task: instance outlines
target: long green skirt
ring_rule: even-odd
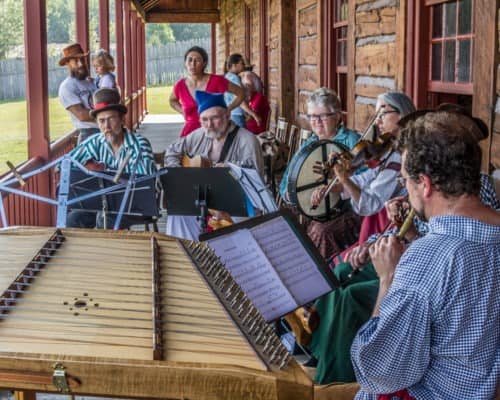
[[[320,316],[320,324],[318,330],[313,334],[311,343],[309,347],[313,354],[318,360],[315,378],[316,383],[323,384],[334,382],[355,382],[355,377],[350,357],[350,348],[357,331],[370,317],[377,298],[379,283],[378,278],[372,264],[368,264],[346,284],[314,302]],[[344,282],[351,271],[351,265],[347,263],[340,263],[334,268],[334,272],[340,282]]]

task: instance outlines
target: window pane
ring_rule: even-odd
[[[456,19],[457,5],[456,1],[451,3],[446,3],[445,6],[445,37],[454,36],[456,33]]]
[[[431,80],[436,81],[440,81],[441,79],[441,65],[442,59],[441,55],[442,51],[442,44],[440,43],[436,43],[432,45],[432,67]]]
[[[471,33],[472,19],[472,0],[460,0],[459,5],[459,15],[458,28],[459,34],[466,34]]]
[[[346,39],[347,37],[347,26],[343,26],[338,29],[339,35],[339,39]]]
[[[452,41],[446,41],[445,44],[444,65],[443,68],[443,82],[455,82],[455,55],[456,41]]]
[[[340,17],[342,21],[346,21],[348,18],[348,0],[342,0],[341,3],[341,8]]]
[[[346,21],[348,18],[348,0],[337,0],[335,8],[336,12],[336,22]]]
[[[469,39],[459,41],[458,76],[458,82],[471,82],[471,73],[470,69],[471,61],[470,59],[471,55],[471,40]]]
[[[346,53],[346,42],[344,41],[340,41],[338,42],[337,51],[337,66],[345,66],[347,65],[346,58],[347,60]]]
[[[443,12],[443,5],[441,4],[432,7],[433,22],[432,27],[432,37],[434,38],[438,38],[442,37]]]

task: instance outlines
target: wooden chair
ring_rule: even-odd
[[[281,117],[279,117],[277,123],[275,135],[278,140],[286,143],[288,138],[288,123],[285,118]]]
[[[306,130],[308,129],[301,128],[299,138],[299,146],[300,146],[314,133],[310,130]]]
[[[288,139],[287,143],[289,147],[289,150],[287,160],[287,164],[290,162],[291,158],[299,148],[300,137],[298,134],[298,128],[297,126],[292,124],[290,127]]]

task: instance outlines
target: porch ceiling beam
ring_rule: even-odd
[[[146,21],[152,23],[216,23],[220,21],[220,14],[218,10],[205,10],[201,11],[181,10],[170,10],[166,11],[157,11],[155,12],[151,11],[147,13]]]
[[[133,7],[139,14],[143,21],[146,21],[146,14],[142,5],[139,0],[132,0]]]

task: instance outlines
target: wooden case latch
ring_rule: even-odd
[[[53,383],[57,390],[64,393],[69,393],[70,389],[68,383],[65,368],[61,363],[56,363],[54,366],[53,379]]]

